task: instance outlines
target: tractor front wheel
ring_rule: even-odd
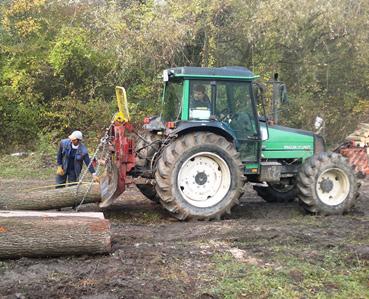
[[[231,208],[237,203],[243,191],[244,179],[242,168],[242,164],[239,158],[239,154],[232,143],[227,141],[224,137],[208,132],[197,132],[195,133],[190,133],[180,137],[166,147],[158,161],[155,174],[157,192],[160,197],[162,205],[177,218],[181,220],[190,219],[207,220],[216,218],[217,220],[226,212],[230,213]]]
[[[345,158],[339,154],[328,152],[323,152],[306,160],[303,165],[297,178],[298,194],[299,201],[308,212],[326,215],[339,214],[343,214],[351,209],[359,195],[358,190],[359,185],[352,169],[346,162]]]

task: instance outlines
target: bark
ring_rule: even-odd
[[[58,189],[44,190],[30,192],[18,193],[10,197],[9,195],[4,196],[0,196],[0,210],[47,210],[73,206],[79,204],[84,196],[90,185],[81,185],[78,189],[78,195],[76,186],[67,187]],[[100,202],[101,198],[99,184],[93,184],[92,188],[87,194],[84,203],[91,203]]]
[[[102,213],[50,213],[19,211],[0,211],[0,258],[39,257],[46,257],[66,255],[96,254],[109,253],[111,250],[111,243],[110,222],[104,218]]]

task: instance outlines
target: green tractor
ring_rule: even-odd
[[[135,146],[136,154],[136,165],[131,173],[133,176],[147,178],[146,183],[136,184],[142,193],[151,200],[158,202],[178,219],[218,219],[236,205],[244,192],[246,183],[252,184],[258,195],[268,202],[285,202],[292,201],[296,198],[307,211],[326,215],[344,213],[351,209],[358,196],[358,186],[355,174],[345,158],[336,153],[325,152],[325,143],[322,137],[312,132],[270,124],[264,112],[259,115],[258,110],[263,112],[264,101],[258,101],[256,96],[262,89],[255,82],[256,76],[248,69],[241,67],[202,68],[196,67],[177,67],[163,71],[164,87],[161,115],[145,119],[144,130]]]

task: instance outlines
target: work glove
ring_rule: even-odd
[[[57,175],[63,176],[65,174],[63,169],[62,166],[59,165],[57,168],[57,172],[56,170]]]
[[[101,182],[100,181],[99,175],[98,177],[96,173],[91,174],[93,175],[93,182],[97,183]]]

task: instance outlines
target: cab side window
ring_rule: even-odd
[[[205,81],[195,80],[190,82],[190,92],[189,115],[189,119],[201,119],[205,120],[210,118],[212,108],[211,97],[211,90],[212,92],[210,81]]]

